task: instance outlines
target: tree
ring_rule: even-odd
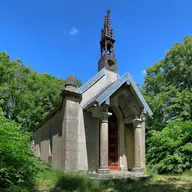
[[[149,167],[159,173],[177,172],[178,173],[190,169],[192,161],[191,159],[192,147],[190,143],[191,142],[192,126],[192,35],[184,38],[184,43],[175,43],[169,51],[167,51],[165,58],[156,63],[152,66],[146,69],[147,73],[144,84],[142,88],[142,91],[153,112],[153,119],[147,118],[146,124],[147,136],[147,156],[147,162]]]
[[[162,130],[170,120],[177,119],[181,120],[186,121],[192,120],[192,35],[184,38],[184,43],[175,43],[171,49],[167,52],[165,58],[156,63],[152,66],[146,69],[147,73],[142,91],[154,114],[152,120],[148,119],[147,122],[147,130]]]
[[[41,162],[34,157],[30,142],[30,134],[23,131],[19,125],[11,120],[4,117],[2,109],[0,109],[0,191],[27,191],[25,192],[31,191],[35,191],[35,178],[37,174],[40,170],[40,164]],[[2,99],[1,102],[2,104]]]
[[[64,87],[64,80],[60,79],[45,73],[39,74],[35,71],[31,70],[30,68],[25,66],[20,59],[11,61],[9,56],[5,52],[0,52],[0,98],[4,100],[4,104],[0,104],[7,117],[21,124],[22,128],[24,128],[28,131],[32,131],[35,126],[44,119],[47,114],[51,111],[60,100],[60,95],[61,91]],[[82,83],[78,80],[79,85]]]
[[[191,141],[192,137],[192,122],[185,122],[179,121],[175,120],[177,121],[170,121],[166,127],[161,131],[151,131],[151,135],[148,139],[148,149],[146,157],[148,163],[148,167],[155,172],[160,173],[181,173],[192,168],[192,145]]]

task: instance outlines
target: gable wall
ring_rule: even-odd
[[[117,74],[113,72],[106,70],[105,73],[106,74],[91,87],[83,93],[83,98],[81,103],[83,107],[90,99],[91,99],[95,96],[104,88],[108,85],[112,83],[117,80]]]
[[[35,148],[38,149],[38,137],[41,142],[40,147],[41,147],[39,156],[41,160],[43,160],[51,164],[55,167],[59,169],[61,168],[61,138],[62,130],[63,112],[63,108],[62,108],[59,110],[49,119],[38,129],[36,130],[34,134],[35,138]],[[50,148],[49,135],[50,127],[52,130],[52,156],[51,158]],[[35,150],[35,155],[38,156],[38,150]]]

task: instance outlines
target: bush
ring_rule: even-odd
[[[191,169],[192,167],[192,122],[170,121],[166,127],[161,131],[152,131],[150,132],[151,136],[148,138],[148,142],[147,145],[148,145],[146,158],[148,163],[148,168],[158,173],[180,173]]]
[[[34,191],[35,183],[35,177],[39,170],[39,161],[34,157],[30,142],[30,137],[29,133],[25,133],[21,131],[20,127],[14,122],[5,118],[0,114],[0,191],[8,191],[12,192],[23,191]]]

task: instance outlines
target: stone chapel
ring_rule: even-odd
[[[55,167],[61,170],[70,170],[95,171],[100,174],[107,174],[114,170],[122,171],[143,172],[145,168],[145,119],[146,115],[152,116],[152,112],[138,88],[136,84],[129,73],[119,76],[118,71],[117,59],[115,57],[114,47],[115,43],[114,34],[113,30],[110,25],[110,11],[107,11],[104,22],[104,26],[101,31],[100,50],[100,58],[98,62],[98,72],[78,89],[76,79],[73,75],[69,75],[65,82],[65,87],[61,94],[61,102],[55,108],[34,130],[34,141],[35,155]]]

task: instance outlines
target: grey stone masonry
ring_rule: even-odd
[[[102,110],[101,115],[100,132],[100,162],[100,166],[97,172],[101,174],[109,174],[110,171],[108,167],[108,106],[103,106],[103,112]]]
[[[77,94],[77,89],[75,77],[73,76],[69,76],[66,81],[65,89],[62,93],[63,99],[64,117],[63,118],[62,129],[61,150],[61,169],[70,169],[75,170],[77,169],[78,159],[78,136],[79,116],[79,111],[80,103],[82,99],[82,95],[78,93]]]
[[[141,128],[141,124],[142,120],[140,118],[136,118],[133,120],[134,130],[134,166],[132,170],[134,172],[143,172],[144,170],[141,165],[141,149],[142,151],[141,144],[142,146],[141,139],[141,133],[142,135]]]
[[[124,172],[120,171],[111,171],[110,174],[107,175],[95,173],[88,173],[88,177],[89,175],[90,179],[105,180],[124,179],[129,179],[133,180],[146,179],[150,176],[148,175],[146,175],[142,172],[138,172],[122,171]]]
[[[65,83],[65,90],[69,90],[72,91],[77,92],[77,80],[74,75],[69,75],[66,80]]]

